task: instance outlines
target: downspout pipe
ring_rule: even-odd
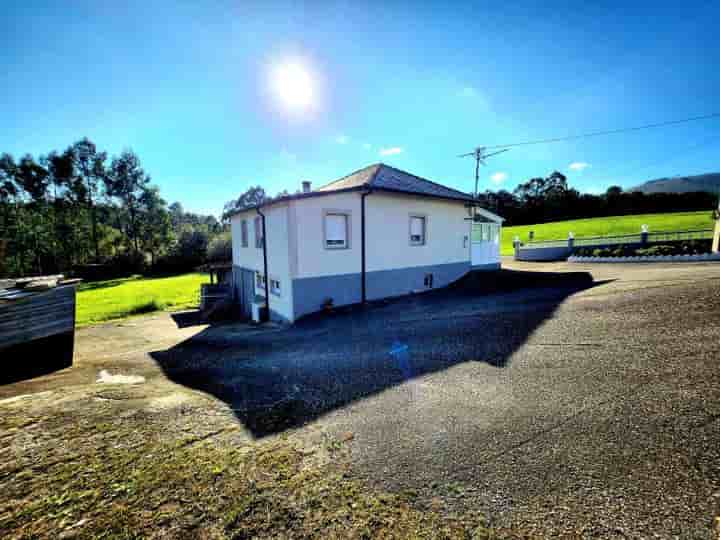
[[[366,211],[365,213],[366,205],[365,199],[372,191],[369,189],[362,192],[361,197],[361,303],[365,305],[367,301],[366,280]]]
[[[269,284],[268,267],[267,246],[266,223],[266,216],[262,212],[259,207],[256,207],[256,211],[261,218],[262,222],[262,233],[264,276],[264,285],[266,301],[266,315],[268,321],[270,317],[270,305]]]

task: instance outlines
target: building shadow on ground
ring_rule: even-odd
[[[448,288],[417,295],[338,310],[333,313],[308,316],[289,327],[255,327],[243,324],[222,324],[210,326],[189,339],[167,350],[150,353],[168,378],[185,386],[208,393],[227,403],[241,422],[258,438],[299,426],[331,411],[418,377],[444,370],[464,362],[483,362],[503,370],[512,355],[544,321],[550,318],[561,303],[569,296],[600,284],[586,272],[550,273],[504,270],[496,273],[474,273]]]

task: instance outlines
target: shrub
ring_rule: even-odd
[[[210,262],[228,262],[232,260],[232,241],[230,231],[217,236],[210,241],[207,251],[207,260]]]
[[[155,299],[150,300],[150,301],[134,306],[128,311],[128,315],[135,315],[149,313],[157,311],[162,311],[167,306],[163,303]]]

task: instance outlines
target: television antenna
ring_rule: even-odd
[[[473,156],[476,162],[475,171],[475,181],[474,198],[477,199],[478,197],[479,170],[480,164],[485,165],[486,164],[485,160],[490,157],[508,151],[509,147],[492,153],[486,154],[486,147],[477,147],[474,151],[457,156],[460,157],[466,157]]]

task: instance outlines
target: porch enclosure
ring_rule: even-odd
[[[486,222],[473,222],[471,236],[471,266],[477,266],[500,263],[500,225],[496,223]]]

